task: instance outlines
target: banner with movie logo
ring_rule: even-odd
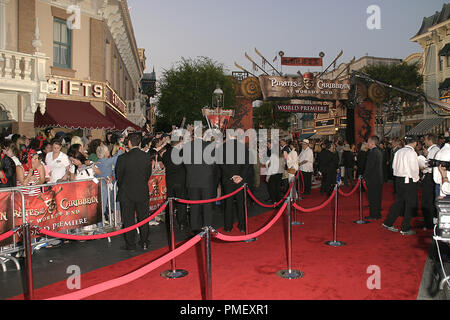
[[[92,181],[84,181],[74,183],[62,184],[44,188],[44,192],[37,196],[29,196],[25,195],[25,215],[26,221],[31,223],[36,226],[55,232],[80,228],[90,225],[96,224],[102,221],[101,212],[102,210],[100,185]],[[13,223],[13,213],[14,215],[14,225],[17,226],[21,225],[23,221],[22,212],[22,198],[16,194],[14,200],[14,209],[12,208],[11,199],[11,194],[1,195],[0,200],[0,234],[12,229]],[[21,241],[21,232],[17,233],[16,241]],[[12,243],[12,237],[6,240]],[[0,245],[5,245],[8,243],[3,243]]]
[[[165,202],[167,198],[167,193],[166,180],[165,173],[160,175],[152,175],[148,181],[149,189],[149,198],[150,196],[149,202],[150,212],[153,212],[158,209]]]

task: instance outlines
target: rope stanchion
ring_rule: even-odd
[[[359,178],[359,220],[353,222],[356,224],[367,224],[371,222],[363,220],[363,210],[362,191],[362,187],[364,180],[363,182],[361,175]]]
[[[114,279],[71,293],[51,298],[45,300],[79,300],[105,291],[131,282],[143,276],[164,264],[168,262],[175,257],[179,256],[202,240],[202,233],[200,233],[173,251],[137,270],[118,278]]]
[[[339,189],[338,190],[339,194],[345,197],[348,197],[354,194],[360,185],[361,184],[361,180],[359,179],[357,183],[350,193],[345,193]]]
[[[303,180],[303,176],[300,170],[299,170],[296,177],[296,189],[294,203],[296,203],[301,200],[304,199],[299,194],[304,192],[304,184],[302,181],[303,189],[300,193],[299,179],[299,175],[301,175]],[[293,218],[292,225],[297,226],[302,225],[305,223],[298,221],[297,220],[297,210],[294,206],[292,211],[293,213]]]
[[[23,225],[23,233],[25,249],[26,272],[26,283],[27,291],[25,295],[27,300],[34,300],[34,290],[33,275],[32,258],[31,235],[31,226],[28,222]]]
[[[204,227],[203,229],[205,233],[205,270],[206,270],[205,279],[206,286],[205,291],[205,299],[208,300],[212,300],[212,270],[211,265],[212,267],[211,258],[211,236],[212,228],[210,227]]]
[[[292,200],[289,196],[285,204],[287,209],[286,212],[288,225],[287,248],[287,259],[288,269],[284,270],[279,270],[276,274],[280,277],[286,279],[298,279],[303,277],[304,273],[298,270],[292,269],[292,235],[291,212],[291,206]]]
[[[203,204],[220,201],[228,198],[233,196],[238,193],[244,189],[244,186],[242,186],[231,193],[227,195],[222,196],[218,198],[203,200],[188,200],[175,198],[174,200],[180,203],[187,204]]]
[[[163,272],[161,274],[162,277],[168,279],[176,279],[184,277],[189,274],[186,270],[180,269],[176,269],[176,265],[175,256],[171,261],[171,269]],[[168,203],[169,209],[169,220],[170,236],[171,234],[170,241],[170,248],[172,252],[175,250],[175,245],[174,222],[174,199],[170,198]]]
[[[249,233],[248,230],[248,204],[247,197],[248,185],[246,184],[244,184],[244,205],[245,223],[245,234],[247,237]],[[244,242],[248,243],[253,242],[257,240],[257,238],[251,238],[247,240],[244,240]]]
[[[245,241],[254,238],[258,237],[264,233],[273,226],[274,223],[280,218],[284,211],[287,205],[287,203],[283,204],[283,205],[275,216],[268,224],[257,231],[251,234],[244,236],[230,236],[222,234],[216,231],[213,233],[216,238],[224,241],[231,242]]]
[[[136,229],[147,223],[152,220],[162,212],[167,206],[167,201],[154,213],[152,215],[138,223],[132,226],[113,232],[104,234],[85,236],[73,235],[54,232],[44,229],[40,229],[39,232],[44,235],[51,237],[64,239],[71,240],[94,240],[106,238],[123,234]]]
[[[325,202],[320,205],[316,207],[310,208],[304,208],[300,206],[295,203],[294,202],[293,207],[298,210],[304,212],[309,213],[320,210],[327,206],[335,197],[337,192],[336,189],[335,189],[331,195]]]
[[[339,191],[338,193],[339,186],[340,185],[336,184],[335,189],[335,206],[333,224],[333,240],[331,241],[326,242],[325,244],[330,246],[337,247],[346,245],[346,243],[337,240],[337,234],[338,214],[338,197]]]

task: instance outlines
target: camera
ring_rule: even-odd
[[[439,237],[440,235],[441,240],[446,242],[450,242],[450,199],[443,198],[445,199],[436,200],[436,206],[438,214],[438,218],[434,218],[436,219],[434,221],[437,226],[438,232]]]
[[[428,163],[428,166],[432,168],[435,167],[439,167],[440,165],[447,170],[450,171],[450,162],[446,161],[439,160],[433,159],[429,159],[427,163]]]

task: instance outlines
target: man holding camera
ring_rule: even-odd
[[[395,201],[391,208],[387,217],[382,225],[386,229],[393,232],[398,232],[399,230],[392,225],[402,213],[404,216],[400,233],[403,235],[413,235],[417,233],[411,229],[410,223],[415,211],[417,208],[417,197],[419,177],[419,167],[418,156],[415,150],[418,141],[413,137],[405,137],[405,147],[397,151],[394,157],[393,164],[393,171],[397,191]]]
[[[423,175],[422,182],[422,193],[421,206],[422,212],[424,219],[424,223],[423,230],[431,230],[433,227],[433,219],[436,215],[435,201],[436,195],[436,190],[435,192],[436,185],[433,178],[433,168],[429,164],[424,168],[422,170]],[[424,141],[426,148],[424,148],[424,156],[426,156],[427,162],[435,158],[440,149],[436,144],[437,140],[436,135],[432,134],[428,134],[424,136]]]

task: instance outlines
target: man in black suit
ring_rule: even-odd
[[[250,166],[248,162],[249,158],[249,152],[246,145],[234,137],[229,137],[223,146],[223,164],[219,165],[221,171],[222,183],[224,194],[230,194],[248,182],[247,179],[249,175]],[[226,199],[225,202],[224,228],[227,233],[232,231],[234,220],[234,200],[236,200],[237,209],[238,227],[241,232],[245,232],[246,225],[245,224],[244,199],[243,190],[235,195]]]
[[[319,169],[322,174],[321,194],[326,193],[330,197],[333,191],[333,186],[337,183],[336,177],[337,179],[337,171],[339,167],[339,157],[334,144],[329,141],[325,141],[325,150],[321,151],[320,158]]]
[[[376,220],[381,219],[381,209],[382,191],[382,187],[384,182],[383,167],[383,155],[381,151],[377,146],[379,142],[379,138],[377,136],[373,136],[368,139],[367,145],[369,149],[367,157],[367,160],[364,172],[363,177],[366,182],[368,191],[368,198],[370,210],[370,214],[364,219],[372,220]]]
[[[117,198],[120,203],[122,216],[123,227],[126,228],[136,223],[135,212],[137,215],[137,221],[140,222],[149,216],[149,193],[148,182],[152,172],[151,159],[149,155],[140,149],[142,135],[139,133],[131,133],[128,138],[128,152],[118,157],[115,170],[116,174],[118,190]],[[144,250],[148,249],[149,243],[148,239],[149,233],[149,225],[145,224],[139,228],[140,239],[139,244]],[[125,244],[124,250],[135,250],[136,246],[135,239],[136,231],[131,231],[124,234]]]
[[[172,152],[173,148],[180,149],[181,147],[181,142],[175,141],[170,145],[166,145],[160,152],[162,155],[162,161],[164,165],[165,169],[165,174],[167,190],[167,198],[173,198],[186,199],[186,170],[183,164],[178,164],[174,163],[172,156]],[[180,230],[187,230],[188,225],[187,220],[186,206],[187,205],[175,202],[174,204],[176,208],[176,219]]]
[[[185,144],[182,149],[183,157],[183,161],[186,171],[186,183],[187,193],[190,200],[201,200],[212,199],[217,196],[217,187],[215,175],[217,174],[214,152],[209,153],[204,150],[209,146],[208,150],[211,150],[210,143],[203,140],[200,136],[196,136],[193,140]],[[214,204],[210,202],[205,204],[192,204],[190,207],[190,224],[191,234],[198,234],[204,226],[212,226],[214,209]],[[209,156],[205,158],[204,153],[209,154]]]

